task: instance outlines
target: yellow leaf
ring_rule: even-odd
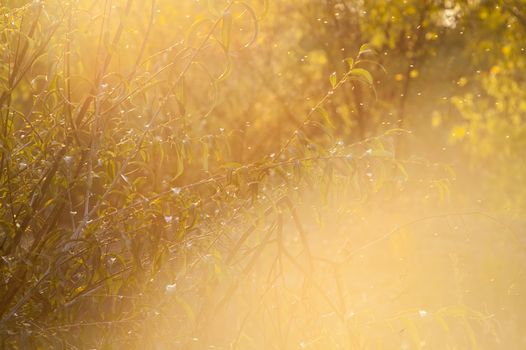
[[[318,110],[324,119],[328,126],[329,126],[334,129],[335,127],[335,126],[331,120],[329,115],[327,111],[322,107],[319,107]]]
[[[331,74],[329,78],[331,85],[331,87],[334,89],[335,88],[337,84],[337,80],[336,73],[335,72],[331,73]]]
[[[231,13],[227,11],[227,12],[224,13],[222,20],[222,41],[224,46],[227,51],[229,50],[231,34],[232,24],[232,17]]]
[[[350,74],[354,76],[358,76],[364,78],[367,82],[367,83],[371,84],[373,83],[373,79],[371,74],[366,70],[361,68],[355,68],[350,71]]]

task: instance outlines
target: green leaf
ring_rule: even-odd
[[[346,59],[347,63],[349,67],[349,70],[352,70],[354,65],[354,61],[353,58],[350,57]]]
[[[331,74],[329,78],[331,85],[332,88],[334,89],[336,87],[337,83],[337,79],[336,72],[335,72],[331,73]]]
[[[359,50],[358,55],[359,56],[365,53],[370,52],[372,51],[369,46],[370,45],[366,43],[361,45]]]
[[[372,85],[373,84],[373,80],[372,76],[367,70],[360,68],[355,68],[350,71],[350,73],[351,75],[364,78],[367,82],[367,83]]]
[[[239,168],[243,166],[241,163],[235,162],[228,162],[221,165],[221,168],[228,169],[235,169]]]

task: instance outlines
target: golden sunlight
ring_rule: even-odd
[[[172,349],[193,350],[526,349],[526,0],[390,0],[0,0],[0,349]]]

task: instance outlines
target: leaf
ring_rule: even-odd
[[[354,61],[353,58],[350,57],[346,59],[346,61],[349,67],[349,70],[352,70],[354,65]]]
[[[355,68],[350,71],[350,73],[351,75],[364,78],[368,84],[372,85],[373,84],[373,80],[372,76],[367,70],[360,68]]]
[[[329,78],[331,85],[332,88],[334,89],[336,87],[337,83],[337,79],[336,72],[335,72],[331,73],[331,74]]]
[[[437,321],[442,327],[445,332],[449,333],[450,331],[450,329],[445,319],[440,314],[436,314],[435,317],[435,318]]]
[[[183,173],[184,169],[184,161],[182,152],[178,151],[177,154],[177,168],[176,173],[172,180],[174,180],[180,176]]]
[[[191,322],[195,322],[196,317],[194,311],[193,311],[191,306],[182,296],[178,295],[175,298],[176,302],[180,305],[183,310],[185,314],[187,319]]]
[[[253,34],[251,38],[248,42],[243,45],[244,48],[247,48],[251,46],[256,40],[258,36],[259,32],[259,22],[258,17],[256,13],[252,7],[245,2],[239,2],[239,5],[241,5],[246,9],[246,13],[252,18],[253,22]]]
[[[166,247],[162,247],[161,249],[157,251],[153,260],[152,272],[155,274],[160,271],[163,265],[167,260],[167,251]]]
[[[387,158],[392,159],[390,158],[394,158],[394,153],[391,151],[383,149],[376,149],[369,152],[366,154],[372,157]]]
[[[331,120],[329,115],[325,108],[321,107],[319,107],[318,110],[324,119],[327,125],[332,128],[335,129],[335,126]]]
[[[405,324],[405,327],[408,331],[409,335],[411,338],[415,346],[420,346],[420,342],[421,343],[419,334],[418,329],[414,321],[408,317],[404,317],[403,319]]]
[[[202,18],[197,20],[196,20],[189,28],[186,32],[185,37],[185,42],[188,46],[192,46],[193,41],[197,42],[196,37],[198,30],[203,24],[207,23],[211,25],[214,23],[209,19],[207,18]],[[198,45],[195,42],[194,45]]]
[[[221,165],[221,168],[228,169],[235,169],[239,168],[243,166],[241,163],[235,162],[228,162]]]
[[[208,10],[214,15],[219,15],[219,11],[217,9],[215,5],[215,1],[213,0],[208,0]]]
[[[209,149],[208,144],[207,142],[203,142],[202,164],[205,171],[208,171],[209,167]]]
[[[226,78],[230,73],[232,70],[232,59],[230,55],[228,55],[228,48],[225,47],[226,58],[227,62],[225,69],[221,74],[216,80],[216,82],[220,82],[226,79]],[[213,83],[214,89],[217,90],[217,87],[215,83]],[[215,91],[215,96],[217,95],[217,91]]]
[[[252,204],[253,204],[256,202],[259,190],[259,182],[255,181],[248,183],[248,186],[251,198]]]
[[[373,52],[372,51],[369,46],[370,45],[366,43],[361,45],[358,53],[358,56],[360,56],[365,53],[369,52]]]
[[[222,21],[222,41],[224,46],[227,52],[229,50],[231,38],[232,24],[232,14],[228,11],[226,11],[223,16]]]
[[[398,170],[402,173],[404,177],[404,181],[407,181],[409,177],[409,175],[402,163],[395,161],[396,166]]]

